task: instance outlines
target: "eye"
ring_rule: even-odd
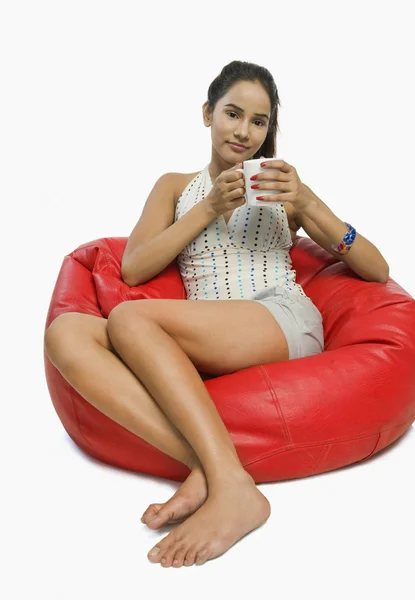
[[[255,120],[255,122],[263,124],[262,125],[262,126],[266,126],[266,125],[263,121],[259,120]],[[232,111],[226,111],[226,114],[231,114],[236,115],[236,113]]]

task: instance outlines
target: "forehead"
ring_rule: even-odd
[[[240,106],[245,109],[250,107],[253,111],[260,112],[270,112],[270,100],[267,92],[259,82],[243,81],[235,84],[228,91],[221,99],[221,104],[222,106],[230,102],[232,102]]]

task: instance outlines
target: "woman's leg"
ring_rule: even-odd
[[[229,433],[196,368],[209,372],[229,374],[256,364],[279,359],[287,355],[287,346],[283,332],[267,308],[258,303],[241,300],[193,302],[170,299],[122,302],[113,309],[108,318],[108,334],[112,344],[123,360],[142,382],[165,413],[190,443],[200,460],[208,481],[209,496],[202,507],[157,544],[148,555],[150,559],[168,566],[202,562],[220,555],[245,534],[264,523],[270,515],[270,503],[256,487],[253,479],[243,468]]]
[[[163,411],[191,445],[204,468],[210,491],[216,488],[220,489],[223,482],[236,475],[246,479],[248,475],[241,463],[229,433],[198,371],[227,374],[256,365],[288,358],[287,341],[280,327],[268,309],[259,303],[246,300],[227,300],[195,301],[169,299],[152,299],[122,302],[109,313],[107,328],[109,339],[124,362],[143,384]]]
[[[107,319],[75,312],[70,312],[60,316],[52,322],[45,335],[45,349],[51,361],[63,376],[82,397],[107,416],[163,452],[188,466],[192,472],[169,501],[163,504],[151,504],[143,514],[144,520],[149,527],[156,529],[167,522],[182,519],[197,510],[207,498],[207,485],[203,469],[197,456],[187,441],[166,416],[144,386],[118,356],[109,339],[107,332]]]

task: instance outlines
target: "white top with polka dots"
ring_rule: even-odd
[[[293,243],[291,237],[287,215],[283,203],[269,204],[264,203],[264,207],[250,206],[246,203],[235,209],[227,224],[222,214],[212,222],[195,238],[186,246],[176,259],[185,288],[188,299],[194,300],[227,299],[262,299],[273,296],[272,286],[281,286],[292,293],[307,297],[301,285],[295,282],[296,271],[291,268],[292,263],[289,251]],[[208,164],[187,186],[176,203],[175,222],[179,219],[198,202],[204,199],[213,187]]]

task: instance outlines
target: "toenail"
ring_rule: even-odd
[[[176,559],[173,561],[173,564],[178,564],[179,561]]]
[[[156,547],[155,547],[149,552],[149,556],[153,556],[157,555],[160,551],[160,548]]]
[[[164,557],[161,561],[163,564],[166,563],[166,559]]]

